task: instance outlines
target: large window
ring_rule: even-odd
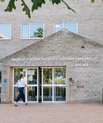
[[[11,25],[9,24],[0,24],[0,39],[10,39],[11,37]]]
[[[40,23],[39,24],[35,24],[31,23],[33,24],[23,24],[22,27],[21,31],[22,35],[21,34],[23,40],[24,39],[40,39],[44,37],[44,31],[43,33],[44,25]]]
[[[57,32],[63,29],[63,28],[75,33],[78,33],[78,23],[76,22],[67,22],[65,23],[57,23],[55,26],[55,31]]]

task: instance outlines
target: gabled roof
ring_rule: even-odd
[[[8,57],[14,54],[20,53],[21,52],[25,52],[24,54],[28,55],[29,54],[33,55],[35,54],[36,56],[41,53],[42,53],[41,56],[43,53],[44,49],[45,51],[49,52],[50,51],[54,51],[54,52],[51,52],[55,55],[55,50],[58,50],[57,54],[59,52],[64,52],[66,55],[66,52],[70,50],[72,54],[72,51],[76,53],[77,51],[78,53],[78,49],[80,50],[81,48],[85,48],[87,50],[92,48],[93,49],[98,49],[98,50],[103,48],[103,45],[88,39],[77,34],[71,32],[67,30],[64,29],[51,35],[45,38],[31,44],[24,48],[19,50],[16,52],[15,52],[8,56]],[[31,53],[33,51],[34,48],[35,52]],[[46,56],[46,52],[45,53]],[[48,56],[48,53],[47,54]]]

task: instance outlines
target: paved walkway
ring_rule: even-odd
[[[42,104],[38,103],[40,104],[30,104],[26,106],[26,105],[21,104],[20,103],[18,107],[14,107],[14,105],[12,104],[0,104],[0,123],[103,123],[103,105],[101,104]]]

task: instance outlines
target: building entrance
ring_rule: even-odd
[[[25,96],[26,100],[28,103],[31,102],[65,102],[66,100],[66,68],[64,67],[37,67],[27,68],[15,67],[14,69],[13,88],[13,100],[14,102],[18,94],[18,89],[16,84],[21,73],[22,74],[26,77],[23,79],[25,79],[27,86],[27,88],[25,90]]]

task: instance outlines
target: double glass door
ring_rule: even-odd
[[[66,68],[64,67],[59,67],[45,68],[46,67],[42,68],[42,102],[59,102],[66,101]]]
[[[27,68],[23,68],[18,67],[14,68],[13,89],[13,100],[14,102],[18,94],[18,89],[16,84],[18,80],[20,75],[22,74],[26,77],[24,78],[27,85],[27,88],[25,88],[25,97],[27,102],[61,102],[66,101],[66,68],[64,67],[49,67]]]

